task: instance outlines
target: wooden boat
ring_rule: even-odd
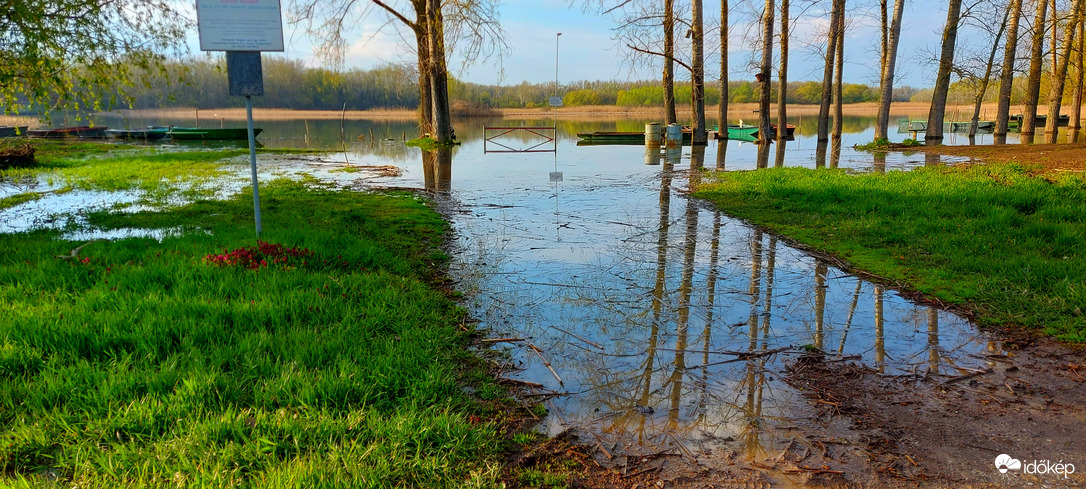
[[[100,139],[105,138],[105,132],[109,126],[78,126],[76,127],[70,127],[50,129],[39,129],[26,131],[29,137],[57,139],[66,138],[93,139]]]
[[[165,138],[168,134],[170,128],[161,126],[148,126],[147,128],[139,129],[110,129],[105,131],[106,135],[114,139],[131,140],[159,140]]]
[[[728,139],[751,140],[755,140],[759,139],[759,128],[756,126],[740,124],[738,125],[727,125]],[[795,126],[787,123],[786,128],[786,139],[794,139]],[[778,126],[777,124],[771,124],[772,133],[769,138],[775,140]]]
[[[21,136],[23,137],[27,136],[28,132],[28,126],[0,126],[0,137],[17,137]]]
[[[899,133],[927,131],[927,120],[914,120],[902,119],[897,123],[899,124],[898,131]],[[944,132],[969,132],[971,124],[971,121],[944,121]],[[978,121],[978,131],[989,132],[994,129],[995,125],[994,121]]]
[[[168,134],[173,140],[244,140],[248,139],[248,133],[247,128],[204,128],[182,127],[173,127],[169,129]],[[254,136],[258,135],[262,132],[262,128],[254,128]]]
[[[579,138],[578,145],[605,145],[609,144],[618,145],[638,145],[645,144],[645,136],[644,132],[620,131],[597,131],[591,132],[576,133]],[[692,131],[684,127],[683,134],[683,144],[690,144],[692,137]]]
[[[1047,122],[1047,115],[1036,115],[1034,119],[1035,127],[1039,128],[1045,126]],[[1060,115],[1057,121],[1057,126],[1062,127],[1069,125],[1069,115]],[[1009,121],[1017,123],[1020,127],[1024,115],[1021,114],[1009,115]]]

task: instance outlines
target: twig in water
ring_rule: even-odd
[[[604,350],[605,348],[597,343],[596,343],[576,334],[558,327],[551,325],[550,328],[555,329],[559,331],[567,334],[586,343],[599,349]]]
[[[967,374],[954,377],[944,382],[944,385],[946,385],[963,380],[975,377],[989,373],[993,372],[993,368],[988,368],[982,371],[977,371]]]
[[[481,342],[486,343],[493,343],[514,342],[518,342],[527,341],[523,338],[497,338],[495,339],[482,339]]]
[[[537,354],[547,368],[558,381],[560,385],[564,386],[564,381],[557,373],[543,354],[541,349],[530,343],[527,344],[527,347]]]

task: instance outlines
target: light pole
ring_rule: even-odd
[[[556,34],[556,51],[555,74],[555,87],[553,95],[555,97],[557,97],[558,80],[559,56],[559,40],[562,33],[560,32]]]

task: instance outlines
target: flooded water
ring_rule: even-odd
[[[896,292],[864,280],[685,195],[685,191],[707,176],[703,169],[746,170],[777,163],[772,155],[760,163],[756,144],[733,141],[657,153],[640,146],[577,146],[574,132],[590,130],[641,130],[643,122],[559,122],[555,153],[483,153],[482,122],[456,126],[463,146],[424,155],[395,139],[402,130],[395,123],[351,129],[367,137],[346,144],[347,151],[318,158],[293,158],[262,167],[262,178],[306,171],[351,187],[402,186],[427,189],[447,211],[455,229],[452,274],[467,298],[466,306],[491,338],[512,339],[493,345],[508,352],[510,367],[503,376],[544,385],[549,412],[541,428],[551,435],[571,429],[611,451],[627,454],[669,453],[700,459],[738,454],[751,461],[778,452],[812,411],[806,399],[782,380],[787,362],[808,351],[823,350],[834,359],[864,363],[887,375],[958,375],[989,364],[1002,347],[955,314],[909,301]],[[872,139],[869,121],[845,136],[836,166],[862,171],[887,171],[940,162],[898,152],[879,159],[849,148]],[[802,122],[796,139],[787,146],[783,166],[819,167],[815,143]],[[320,141],[333,149],[339,139],[335,138],[305,138],[268,127],[264,145],[302,146]],[[357,165],[395,165],[404,172],[400,177],[328,172],[344,161]],[[246,182],[247,161],[236,162],[237,182]],[[523,134],[505,142],[512,146],[539,142]],[[0,211],[0,222],[18,211]],[[524,125],[554,125],[547,120]]]

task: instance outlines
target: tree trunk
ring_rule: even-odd
[[[677,123],[674,90],[674,27],[673,0],[664,0],[664,18],[663,22],[664,36],[664,54],[663,81],[665,113],[666,124]]]
[[[836,11],[839,3],[835,0],[831,12],[830,26],[827,36],[823,82],[821,96],[817,132],[817,141],[829,141],[829,114],[832,89],[834,61],[836,52],[836,38],[838,29]]]
[[[720,64],[721,68],[720,83],[720,103],[718,107],[719,129],[718,138],[728,139],[727,129],[728,121],[727,115],[729,100],[729,75],[728,52],[729,21],[728,0],[722,0],[721,5],[720,34],[721,49],[720,52]]]
[[[1072,9],[1070,19],[1064,34],[1064,39],[1062,45],[1062,55],[1054,69],[1052,76],[1051,88],[1049,96],[1048,115],[1046,122],[1044,142],[1050,144],[1055,143],[1058,135],[1058,125],[1067,71],[1076,30],[1075,26],[1079,23],[1082,8],[1083,0],[1076,0]]]
[[[448,84],[444,45],[443,22],[440,0],[427,0],[427,26],[429,42],[431,87],[433,130],[433,138],[439,142],[446,143],[451,143],[454,138],[451,123],[451,117],[448,96]]]
[[[418,82],[420,97],[418,112],[420,130],[421,134],[433,134],[433,119],[432,115],[433,103],[431,93],[429,42],[427,27],[424,23],[416,23],[412,26],[415,33],[418,65]]]
[[[692,15],[691,20],[691,38],[692,48],[691,71],[692,95],[692,108],[693,116],[691,145],[707,145],[704,99],[704,56],[703,51],[704,41],[702,0],[691,0]]]
[[[1026,92],[1024,97],[1022,118],[1020,122],[1020,134],[1021,142],[1025,144],[1032,144],[1035,131],[1035,120],[1037,113],[1037,104],[1039,95],[1040,81],[1043,62],[1044,34],[1044,25],[1046,17],[1047,0],[1037,0],[1037,7],[1034,21],[1032,39],[1031,60],[1027,83]]]
[[[961,0],[949,0],[947,20],[944,30],[938,71],[931,104],[927,121],[927,127],[925,138],[927,142],[940,142],[943,137],[943,124],[954,54],[955,45],[961,6]]]
[[[1072,107],[1069,124],[1071,131],[1069,137],[1069,142],[1076,142],[1078,139],[1078,134],[1081,127],[1081,117],[1080,115],[1082,102],[1084,74],[1083,71],[1083,51],[1086,46],[1084,39],[1086,35],[1086,15],[1080,13],[1080,21],[1076,27],[1078,31],[1077,35],[1078,45],[1075,67],[1076,67],[1075,87],[1073,91],[1073,98]]]
[[[774,0],[766,0],[763,15],[762,58],[760,68],[761,80],[759,104],[759,140],[764,144],[768,144],[770,140],[770,125],[769,108],[771,97],[771,81],[770,77],[772,64],[775,3]]]
[[[888,139],[889,113],[893,95],[893,88],[895,72],[897,51],[899,42],[904,0],[895,0],[892,23],[887,27],[886,22],[886,0],[882,0],[883,16],[883,37],[884,43],[882,53],[879,104],[874,139]]]
[[[777,121],[777,132],[776,136],[777,142],[775,166],[783,166],[784,155],[787,137],[787,80],[789,37],[789,0],[781,0],[780,62],[780,70],[778,76]]]
[[[995,144],[1005,144],[1008,127],[1010,101],[1013,82],[1014,68],[1018,38],[1018,29],[1022,6],[1022,0],[1011,0],[1009,7],[1009,15],[1007,27],[1007,35],[1004,50],[1003,64],[1000,77],[1000,89],[998,97],[996,123],[993,139]]]
[[[840,8],[836,8],[838,29],[836,40],[834,95],[834,120],[831,138],[830,168],[838,168],[840,159],[843,127],[843,101],[842,97],[843,91],[843,47],[845,35],[845,25],[844,0],[836,0],[841,4]]]
[[[988,87],[992,69],[1000,40],[1006,27],[1010,9],[1004,12],[1004,15],[1002,22],[992,43],[992,46],[981,85],[975,98],[974,109],[970,125],[969,136],[970,144],[975,144],[975,136],[977,131],[981,108],[984,96]]]

